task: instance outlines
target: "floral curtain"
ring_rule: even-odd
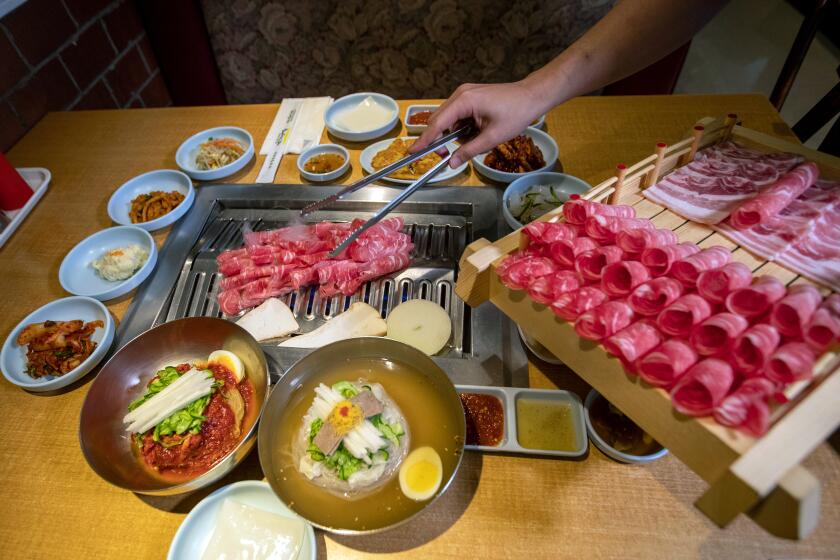
[[[343,95],[356,91],[377,91],[399,98],[444,98],[463,82],[498,82],[516,80],[548,62],[600,19],[611,7],[615,0],[528,0],[511,2],[500,0],[319,0],[309,1],[203,0],[206,21],[228,99],[232,104],[275,101],[291,96]]]

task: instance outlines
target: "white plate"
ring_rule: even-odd
[[[47,190],[51,179],[51,175],[50,171],[44,168],[17,168],[18,172],[27,184],[33,191],[33,195],[28,199],[22,208],[16,210],[5,212],[10,222],[6,227],[0,230],[0,246],[1,248],[35,206]]]
[[[297,167],[302,177],[311,181],[320,182],[331,181],[340,177],[350,168],[350,158],[348,150],[342,146],[335,144],[320,144],[307,149],[301,153],[297,160]],[[344,163],[338,168],[333,171],[325,173],[315,173],[306,171],[304,167],[306,162],[312,157],[320,154],[338,154],[344,158]]]
[[[176,152],[176,162],[180,169],[195,180],[208,181],[220,179],[231,175],[241,170],[254,156],[253,138],[247,130],[238,127],[224,126],[205,130],[190,137],[181,144]],[[218,169],[204,170],[198,169],[195,163],[200,144],[212,138],[227,137],[235,139],[245,147],[245,152],[236,160]]]
[[[98,364],[107,353],[113,341],[115,329],[113,319],[105,306],[100,302],[89,297],[73,296],[48,303],[25,317],[11,332],[4,343],[0,357],[0,367],[5,378],[14,384],[31,391],[48,391],[65,387],[85,375]],[[19,334],[27,325],[48,320],[58,321],[77,320],[85,321],[102,320],[105,328],[97,328],[90,339],[98,344],[91,355],[76,368],[63,376],[34,379],[25,373],[26,363],[26,347],[18,345],[16,341]]]
[[[426,124],[410,124],[409,121],[410,116],[418,112],[429,111],[434,112],[441,106],[438,104],[431,105],[425,104],[423,105],[411,105],[407,107],[404,117],[404,121],[407,132],[412,135],[418,135],[423,133],[428,127]]]
[[[552,170],[555,166],[559,155],[559,150],[556,142],[551,136],[541,130],[529,126],[522,134],[531,137],[537,147],[541,150],[546,164],[544,167],[525,173],[512,173],[500,171],[489,167],[484,164],[484,159],[488,152],[482,153],[472,158],[473,164],[476,170],[486,177],[499,182],[509,183],[519,178],[529,174]]]
[[[145,173],[131,179],[119,187],[112,195],[108,203],[108,214],[115,223],[122,225],[131,225],[139,227],[147,231],[154,231],[169,226],[183,216],[189,209],[195,200],[195,192],[190,178],[180,171],[163,169]],[[132,224],[129,215],[132,200],[138,196],[153,191],[162,191],[166,192],[179,191],[185,196],[184,200],[170,212],[156,219],[147,222]]]
[[[195,560],[200,559],[209,542],[216,523],[217,512],[226,498],[235,499],[241,503],[284,516],[294,518],[298,516],[286,507],[274,494],[267,482],[250,480],[233,483],[217,490],[199,502],[190,512],[183,521],[171,543],[167,557],[168,560]],[[312,526],[306,523],[302,547],[297,560],[312,560],[316,558],[316,546],[314,532]]]
[[[59,281],[65,290],[75,295],[92,297],[101,301],[105,301],[122,296],[138,286],[148,277],[154,268],[157,258],[157,249],[152,237],[147,231],[135,226],[117,226],[97,232],[76,245],[63,259],[59,272]],[[129,245],[141,245],[148,253],[148,258],[141,268],[130,277],[121,281],[108,281],[101,277],[92,266],[92,262],[108,252]]]
[[[396,139],[386,139],[371,145],[364,149],[360,155],[360,163],[365,172],[369,174],[376,172],[372,165],[372,158],[379,152],[387,148]],[[468,162],[465,161],[458,167],[454,169],[448,166],[429,181],[431,183],[435,183],[445,181],[456,176],[465,170]],[[384,177],[383,179],[391,182],[410,185],[417,180],[401,179],[388,177]],[[453,142],[447,145],[449,151],[454,151],[458,146]],[[401,137],[405,140],[410,139],[416,139],[416,137]]]
[[[361,142],[368,141],[383,135],[391,130],[399,120],[399,106],[393,98],[383,94],[371,92],[361,92],[348,95],[335,100],[325,111],[324,118],[326,127],[330,133],[340,139],[353,142]],[[381,126],[370,130],[354,131],[343,129],[336,122],[336,117],[344,111],[356,106],[368,97],[370,97],[380,106],[392,112],[391,117],[388,122]]]

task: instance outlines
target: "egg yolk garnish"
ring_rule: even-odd
[[[233,374],[237,381],[241,381],[245,376],[245,368],[243,363],[239,357],[232,352],[225,350],[216,350],[209,355],[208,364],[215,363],[220,365],[227,369]]]
[[[432,447],[421,447],[411,452],[406,458],[400,468],[399,479],[401,490],[407,497],[417,501],[424,501],[434,496],[442,483],[442,462],[437,452]]]

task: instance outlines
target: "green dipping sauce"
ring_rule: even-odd
[[[520,445],[525,448],[554,451],[572,452],[578,448],[574,422],[569,402],[524,397],[516,400],[517,428],[517,437]]]

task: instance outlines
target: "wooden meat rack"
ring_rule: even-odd
[[[808,454],[831,434],[840,423],[840,356],[836,346],[818,360],[812,380],[789,387],[788,402],[773,411],[770,430],[760,440],[715,423],[711,418],[689,418],[674,411],[667,391],[650,387],[636,376],[627,375],[619,361],[608,354],[601,345],[579,338],[572,325],[556,317],[550,309],[531,300],[524,291],[510,290],[500,282],[494,268],[503,257],[519,249],[522,238],[521,229],[493,243],[481,238],[467,247],[461,258],[456,293],[472,307],[490,301],[517,323],[525,326],[537,340],[711,485],[707,492],[697,500],[696,507],[722,528],[743,512],[771,534],[792,539],[804,538],[814,529],[819,519],[820,487],[818,480],[800,464]],[[810,281],[781,266],[758,257],[708,227],[688,220],[642,197],[641,191],[655,183],[665,174],[692,161],[697,150],[731,139],[742,145],[766,151],[797,153],[818,164],[823,178],[840,180],[840,159],[736,125],[735,114],[723,119],[702,118],[688,138],[670,146],[658,143],[654,154],[629,167],[619,165],[616,175],[593,188],[582,197],[595,201],[633,205],[638,216],[651,219],[657,227],[673,229],[681,241],[695,242],[701,247],[719,245],[732,249],[732,260],[743,262],[758,275],[771,274],[787,284]],[[541,217],[539,221],[562,221],[562,206]],[[819,285],[825,295],[831,291]]]

